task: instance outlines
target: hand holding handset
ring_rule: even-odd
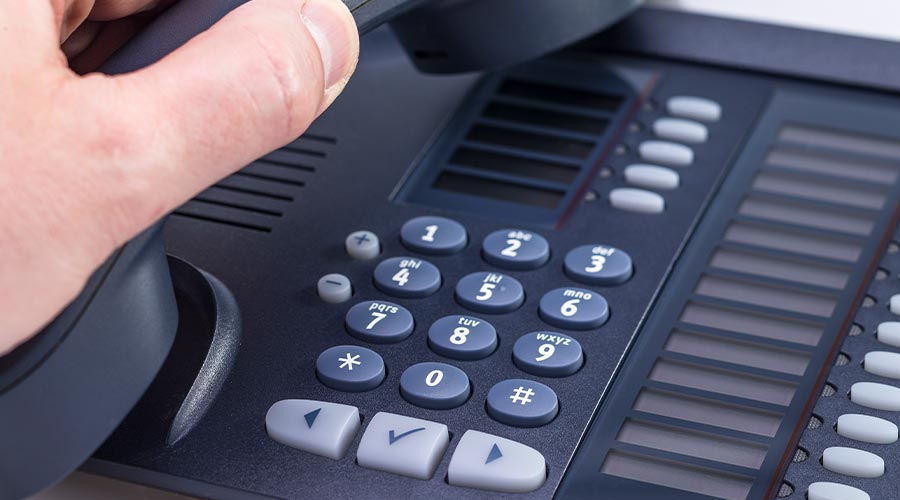
[[[0,448],[10,452],[0,454],[0,499],[27,497],[56,482],[81,464],[113,431],[147,390],[169,353],[178,323],[178,314],[159,222],[119,249],[94,274],[79,297],[42,332],[0,360]],[[638,6],[642,0],[342,0],[351,11],[361,34],[396,18],[394,28],[418,68],[431,72],[468,71],[506,64],[541,55],[608,26]],[[179,0],[121,49],[101,69],[108,74],[131,72],[154,63],[249,0]]]

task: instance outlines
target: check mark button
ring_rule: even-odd
[[[380,412],[374,416],[368,425],[360,443],[357,453],[357,464],[365,467],[422,479],[428,479],[432,477],[436,468],[449,444],[449,433],[446,425],[384,412]]]

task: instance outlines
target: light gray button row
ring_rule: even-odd
[[[661,139],[698,144],[706,142],[708,137],[708,130],[706,126],[696,121],[678,118],[659,118],[654,122],[652,127],[655,135]]]
[[[876,337],[879,342],[894,347],[900,347],[900,322],[894,321],[886,321],[888,322],[883,322],[878,325],[876,331]]]
[[[830,482],[817,482],[810,485],[807,492],[807,500],[870,500],[870,496],[866,492],[850,486],[842,484]]]
[[[898,440],[898,426],[892,422],[884,419],[868,415],[856,414],[844,414],[839,417],[836,426],[836,432],[841,436],[863,442],[878,444],[892,444]]]
[[[889,411],[900,411],[900,388],[884,384],[869,382],[857,382],[851,386],[850,395],[851,401],[862,406],[874,409]]]
[[[682,144],[667,141],[651,140],[647,140],[638,145],[638,152],[641,159],[653,163],[676,166],[688,166],[692,164],[694,160],[694,154],[691,148]]]
[[[892,352],[880,351],[873,351],[866,354],[864,360],[863,364],[865,371],[874,375],[895,379],[900,379],[900,354]]]
[[[880,477],[884,474],[885,468],[884,460],[879,456],[869,452],[853,448],[836,446],[825,449],[822,458],[822,463],[825,468],[833,472],[850,476],[864,478],[875,478]]]
[[[536,450],[515,441],[469,429],[461,438],[450,460],[447,480],[451,485],[468,487],[500,492],[519,493],[530,492],[542,486],[546,480],[546,465],[544,457]],[[364,467],[421,479],[430,479],[448,448],[450,437],[447,425],[380,411],[370,421],[360,442],[357,452],[357,463]],[[357,407],[311,400],[281,400],[272,405],[265,416],[267,432],[272,439],[288,446],[336,460],[343,458],[360,427],[360,417]]]
[[[665,208],[665,201],[663,197],[655,192],[634,188],[616,188],[610,191],[609,196],[610,205],[621,210],[649,214],[658,214],[664,212]]]
[[[644,164],[633,164],[626,167],[624,171],[625,180],[630,184],[641,187],[653,189],[669,190],[677,188],[680,183],[680,177],[679,173],[669,168],[654,165]]]
[[[666,101],[666,109],[669,114],[675,116],[708,122],[713,122],[718,121],[721,117],[722,112],[721,107],[717,102],[704,98],[692,96],[673,96]]]

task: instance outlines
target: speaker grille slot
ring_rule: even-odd
[[[285,215],[289,207],[297,198],[301,189],[305,187],[312,176],[327,160],[328,149],[336,145],[336,139],[313,134],[306,134],[290,144],[254,162],[209,188],[173,212],[173,216],[188,220],[255,232],[268,233],[274,230],[277,222]]]

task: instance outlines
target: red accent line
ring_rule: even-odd
[[[597,161],[591,168],[590,172],[585,178],[566,210],[553,228],[558,231],[574,212],[577,206],[581,203],[590,184],[596,176],[611,153],[618,144],[620,139],[631,122],[640,107],[646,100],[660,78],[659,73],[654,73],[649,80],[638,96],[632,103],[628,109],[620,125],[606,145]]]

